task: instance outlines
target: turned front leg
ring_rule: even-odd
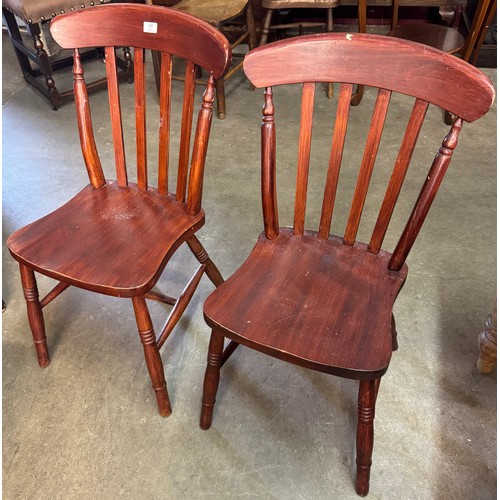
[[[146,363],[156,397],[160,415],[166,417],[171,414],[171,409],[166,384],[163,365],[159,351],[157,346],[155,334],[145,299],[144,297],[133,297],[132,300],[138,329],[141,341],[143,346]]]
[[[360,381],[359,385],[358,406],[358,419],[356,441],[356,449],[357,453],[356,460],[357,467],[356,480],[356,491],[359,495],[364,496],[368,495],[369,488],[370,470],[374,439],[374,430],[373,423],[375,412],[375,404],[379,381],[373,380],[368,381]]]
[[[213,411],[216,399],[216,395],[219,383],[221,363],[223,353],[224,341],[224,336],[213,330],[210,340],[206,371],[204,380],[203,391],[202,408],[200,420],[200,427],[206,431],[211,426]]]
[[[50,359],[46,340],[44,319],[38,293],[36,279],[33,270],[20,263],[20,270],[24,296],[26,300],[28,317],[37,355],[39,365],[46,368],[50,363]]]

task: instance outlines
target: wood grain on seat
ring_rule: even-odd
[[[219,329],[227,337],[278,358],[320,371],[360,379],[382,376],[387,368],[392,354],[392,335],[391,322],[392,306],[406,275],[406,266],[399,272],[388,270],[389,254],[383,251],[376,255],[367,252],[367,245],[357,244],[351,247],[343,244],[342,238],[332,237],[325,241],[319,240],[315,232],[307,231],[302,237],[294,237],[291,229],[281,228],[279,236],[273,241],[261,235],[255,247],[241,268],[209,296],[204,306],[204,315],[209,326]]]
[[[132,182],[126,187],[119,187],[116,182],[109,182],[99,190],[88,186],[68,202],[57,210],[12,234],[7,241],[10,250],[19,261],[37,271],[56,279],[65,281],[80,287],[116,296],[128,297],[145,293],[154,285],[170,257],[181,243],[204,224],[204,211],[190,217],[186,212],[185,207],[172,196],[160,196],[156,190],[140,191]]]

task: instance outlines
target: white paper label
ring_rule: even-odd
[[[146,22],[146,20],[143,24],[143,31],[146,33],[157,33],[157,30],[158,26],[156,22]]]

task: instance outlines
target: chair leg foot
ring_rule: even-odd
[[[47,367],[50,363],[50,359],[46,340],[44,320],[41,305],[39,299],[36,279],[33,270],[20,263],[20,270],[23,289],[27,307],[28,318],[34,341],[38,362],[40,367]]]
[[[132,299],[138,330],[143,346],[146,363],[150,376],[157,401],[158,406],[158,410],[161,416],[168,417],[171,413],[171,408],[168,395],[164,373],[163,365],[157,345],[153,327],[145,299],[144,297],[133,297]]]
[[[216,331],[212,331],[210,342],[203,388],[203,392],[202,407],[200,419],[200,427],[204,430],[210,429],[214,407],[216,399],[216,395],[219,383],[221,362],[223,353],[224,340],[224,336]]]
[[[369,485],[372,451],[373,451],[374,433],[373,423],[375,412],[375,406],[377,387],[378,383],[374,380],[368,381],[360,381],[359,387],[358,406],[358,419],[356,441],[356,450],[357,454],[356,459],[357,468],[355,489],[359,496],[367,496],[369,489]]]

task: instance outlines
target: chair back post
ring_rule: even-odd
[[[275,117],[275,110],[273,102],[273,93],[271,87],[266,87],[265,92],[265,102],[262,113],[263,114],[261,130],[261,191],[265,234],[268,239],[275,239],[279,234],[279,227],[276,184],[276,140]]]
[[[450,163],[453,152],[458,143],[458,137],[464,121],[458,117],[454,122],[450,131],[443,141],[442,145],[432,164],[423,186],[404,230],[393,253],[388,267],[392,270],[399,271],[402,267],[417,237],[430,208]]]
[[[84,71],[81,63],[80,54],[78,49],[74,49],[74,56],[73,73],[75,101],[79,134],[82,152],[87,171],[91,185],[95,188],[100,188],[105,184],[105,180],[95,141],[94,136],[90,111],[87,88],[84,78]]]
[[[204,173],[209,138],[213,114],[213,105],[215,97],[215,78],[211,75],[208,80],[207,87],[203,95],[202,105],[199,113],[198,118],[189,174],[188,198],[187,203],[187,210],[190,215],[196,215],[201,209],[202,194]]]

